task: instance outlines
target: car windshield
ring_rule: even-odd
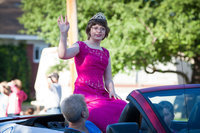
[[[198,122],[196,123],[200,116],[199,106],[200,102],[200,88],[196,88],[194,89],[187,89],[171,90],[155,92],[153,92],[145,94],[145,97],[149,99],[153,105],[154,109],[157,114],[170,129],[175,131],[186,130],[187,130],[186,127],[190,128],[189,129],[189,130],[196,129],[200,129],[199,125],[198,127]]]

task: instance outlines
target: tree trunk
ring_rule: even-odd
[[[194,64],[192,66],[192,71],[193,71],[192,75],[192,79],[191,83],[198,84],[200,83],[200,55],[199,55],[195,57],[194,60]]]

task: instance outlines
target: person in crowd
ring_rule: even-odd
[[[48,88],[49,89],[48,94],[49,97],[45,103],[45,106],[43,111],[42,112],[46,114],[61,114],[60,107],[61,98],[62,94],[62,90],[60,84],[58,83],[59,79],[59,74],[55,72],[47,76]]]
[[[32,107],[28,108],[23,114],[24,115],[33,115],[35,111],[36,110]]]
[[[90,121],[87,120],[89,115],[88,109],[83,95],[79,94],[73,94],[63,100],[61,104],[61,111],[65,119],[65,121],[69,124],[66,127],[67,131],[69,129],[74,129],[72,130],[77,131],[75,130],[86,133],[101,133],[101,130],[94,124]]]
[[[0,97],[0,117],[6,117],[7,115],[6,110],[7,112],[8,100],[9,96],[11,92],[11,90],[6,81],[4,81],[0,83],[0,88],[1,92]]]
[[[174,119],[174,108],[172,104],[168,101],[162,101],[158,104],[163,108],[163,112],[164,120],[168,127],[170,128],[172,120]]]
[[[9,116],[21,115],[20,114],[22,106],[22,103],[27,99],[27,95],[22,89],[22,83],[20,79],[15,79],[8,83],[10,87],[12,92],[9,96],[9,100],[7,110],[8,117]]]
[[[75,82],[74,94],[82,94],[85,96],[90,115],[88,119],[96,125],[104,132],[106,132],[106,128],[108,124],[117,123],[123,109],[127,103],[119,98],[119,97],[116,93],[114,88],[114,84],[112,79],[111,66],[111,61],[109,51],[105,48],[100,46],[101,42],[108,36],[110,30],[108,26],[106,18],[103,13],[98,13],[92,17],[89,21],[86,28],[86,33],[88,37],[87,40],[75,42],[71,47],[67,48],[67,37],[68,31],[70,26],[66,15],[64,20],[62,16],[59,17],[57,22],[59,27],[61,36],[60,35],[60,40],[58,48],[58,55],[60,59],[69,59],[74,57],[77,72],[78,76]]]

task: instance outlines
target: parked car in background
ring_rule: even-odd
[[[108,125],[107,129],[107,133],[199,133],[200,131],[200,84],[190,84],[186,85],[180,85],[164,86],[133,90],[127,97],[128,103],[125,107],[120,117],[119,122],[114,124]],[[64,119],[61,113],[57,115],[33,116],[22,116],[6,118],[0,118],[0,133],[24,133],[39,132],[46,133],[44,132],[52,133],[50,132],[59,133],[65,130],[64,125],[65,127]],[[167,106],[161,105],[165,103],[167,103]]]

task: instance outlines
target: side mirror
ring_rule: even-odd
[[[137,123],[135,122],[120,122],[122,123],[117,123],[108,125],[106,129],[106,133],[139,133],[139,128]]]

